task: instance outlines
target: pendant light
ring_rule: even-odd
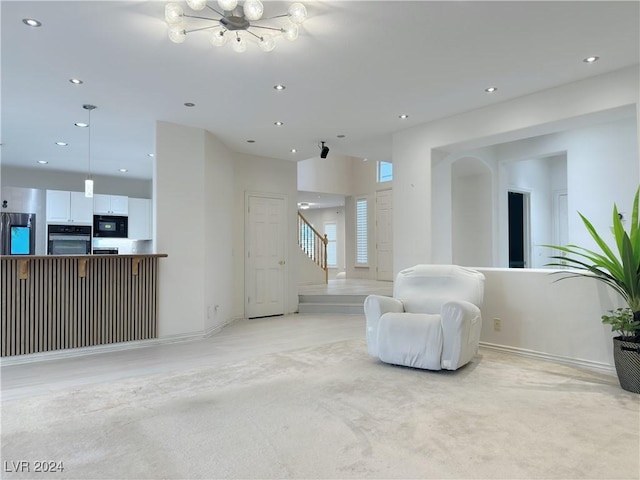
[[[91,173],[91,111],[98,107],[88,104],[84,104],[83,108],[89,112],[88,128],[89,132],[88,147],[88,172],[87,177],[85,181],[85,187],[84,189],[85,193],[85,197],[93,198],[93,188],[94,184]]]

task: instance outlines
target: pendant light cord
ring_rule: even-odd
[[[89,109],[89,118],[88,122],[89,124],[88,129],[89,129],[88,133],[89,137],[88,146],[88,178],[91,179],[91,129],[92,131],[91,122],[91,113],[92,109]]]

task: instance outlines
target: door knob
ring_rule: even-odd
[[[282,260],[278,262],[280,266],[281,264],[281,266],[285,265],[285,262],[286,261]]]

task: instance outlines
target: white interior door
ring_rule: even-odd
[[[247,226],[246,277],[246,290],[247,294],[245,308],[247,318],[252,318],[285,314],[284,298],[286,265],[285,258],[285,205],[284,198],[268,197],[249,195],[247,212],[248,218]]]
[[[393,203],[392,190],[377,191],[376,200],[376,225],[377,279],[391,281],[393,280],[393,227],[392,223]]]

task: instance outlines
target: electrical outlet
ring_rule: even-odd
[[[501,319],[499,318],[494,318],[493,321],[493,327],[494,331],[501,331]]]

